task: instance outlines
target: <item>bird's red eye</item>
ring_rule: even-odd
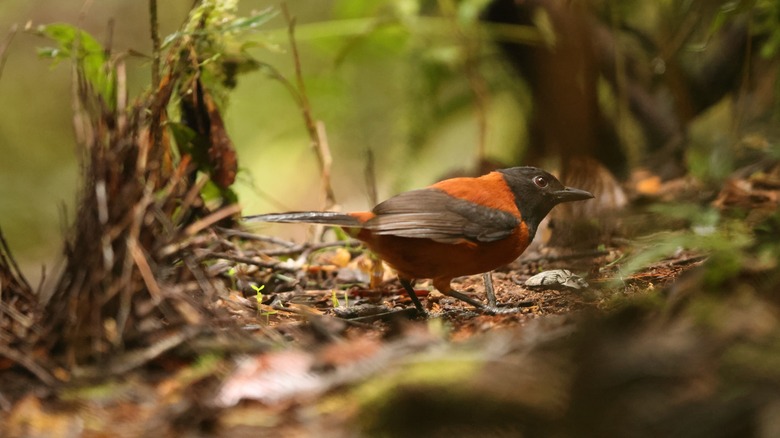
[[[538,176],[533,178],[533,182],[540,188],[545,188],[547,187],[549,183],[548,183],[547,179],[541,176]]]

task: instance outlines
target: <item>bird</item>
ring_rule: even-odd
[[[511,262],[521,255],[533,239],[540,223],[555,206],[561,203],[591,199],[595,197],[588,191],[564,186],[554,175],[535,167],[524,166],[500,169],[478,177],[459,177],[443,180],[424,188],[401,193],[378,204],[370,211],[345,213],[329,211],[300,211],[262,214],[243,217],[244,222],[308,223],[340,226],[396,271],[401,284],[413,303],[418,313],[426,313],[413,288],[414,282],[420,279],[431,279],[434,287],[441,293],[461,300],[479,309],[487,311],[496,310],[452,288],[451,281],[457,277],[488,272]]]

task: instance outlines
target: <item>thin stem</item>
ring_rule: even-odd
[[[152,82],[153,90],[158,90],[160,83],[160,50],[161,44],[159,34],[159,29],[157,5],[157,0],[149,0],[150,25],[153,48],[152,61]]]
[[[286,21],[288,25],[288,33],[295,69],[297,92],[302,113],[307,130],[321,170],[323,188],[325,195],[325,208],[328,209],[336,205],[335,195],[331,185],[330,174],[330,161],[329,150],[325,136],[324,124],[316,122],[312,115],[311,107],[305,87],[299,53],[295,38],[295,28],[296,22],[294,17],[292,17],[286,3],[282,3],[281,8]]]
[[[9,31],[9,32],[4,40],[0,45],[0,77],[2,77],[2,73],[8,57],[8,52],[7,50],[11,43],[14,37],[18,30],[18,25],[14,24]]]

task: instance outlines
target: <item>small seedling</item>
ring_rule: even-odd
[[[262,315],[266,317],[266,324],[270,323],[270,315],[278,313],[274,310],[271,310],[263,312],[260,311],[264,297],[264,295],[261,291],[265,288],[265,285],[258,286],[253,284],[251,286],[256,292],[257,310],[258,314]]]
[[[262,303],[264,296],[261,291],[265,288],[265,285],[258,286],[251,283],[251,287],[256,291],[256,298],[258,309],[259,311],[260,306]]]
[[[334,289],[333,288],[331,298],[333,307],[336,308],[340,306],[339,299],[338,301],[337,295],[337,291]]]
[[[230,277],[231,281],[232,289],[236,290],[237,288],[237,280],[236,278],[237,270],[235,266],[233,266],[227,271],[227,275]]]
[[[331,298],[333,307],[335,308],[341,306],[341,304],[337,296],[337,290],[333,288]],[[344,290],[344,307],[348,307],[349,305],[348,292]]]

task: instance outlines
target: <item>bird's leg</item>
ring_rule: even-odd
[[[495,296],[492,290],[492,278],[489,283],[491,290],[488,300],[491,300],[490,295],[492,295],[493,303],[486,305],[475,299],[461,292],[453,290],[450,285],[450,280],[446,280],[434,280],[434,287],[442,293],[470,304],[481,311],[490,314],[496,314],[515,313],[521,311],[521,308],[513,309],[498,308],[495,302]],[[486,282],[486,290],[488,286]]]
[[[489,306],[494,308],[497,307],[497,302],[492,280],[491,272],[489,271],[483,274],[483,278],[488,305]]]
[[[445,279],[434,279],[433,283],[435,288],[440,292],[448,296],[450,296],[470,304],[478,309],[483,310],[490,310],[483,304],[479,301],[469,296],[457,291],[453,290],[450,284],[451,278],[447,278]]]
[[[450,290],[446,292],[441,291],[446,295],[453,297],[472,305],[478,309],[485,311],[493,311],[489,306],[487,306],[473,298],[469,297],[469,296],[454,290]]]
[[[413,302],[419,314],[424,314],[426,313],[413,287],[412,282],[408,280],[403,278],[398,278],[401,284],[410,298]]]

